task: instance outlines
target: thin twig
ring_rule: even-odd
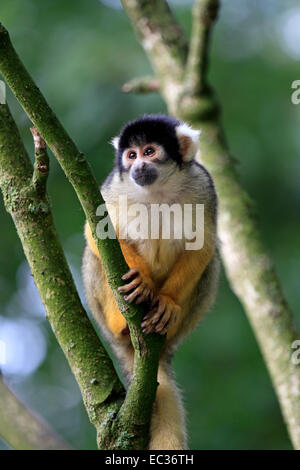
[[[137,93],[141,94],[158,91],[159,89],[159,80],[154,77],[150,76],[151,77],[140,77],[133,79],[126,83],[122,86],[122,91],[126,93]]]

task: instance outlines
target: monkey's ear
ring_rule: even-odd
[[[196,154],[199,149],[199,137],[202,131],[192,129],[187,123],[183,123],[176,127],[176,133],[178,140],[181,154],[184,162],[187,162],[193,160]]]
[[[112,144],[116,151],[117,149],[118,151],[119,141],[119,137],[117,136],[113,138],[110,143]]]

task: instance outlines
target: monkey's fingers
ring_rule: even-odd
[[[150,320],[150,319],[145,316],[143,319],[142,324],[141,322],[141,326],[142,328],[147,327],[150,325],[152,325],[151,321]]]
[[[130,303],[134,301],[136,297],[143,293],[143,286],[142,284],[140,285],[134,289],[134,291],[129,294],[124,296],[124,299]]]
[[[161,334],[166,334],[167,331],[171,322],[173,309],[172,306],[167,306],[164,312],[161,314],[156,322],[154,322],[152,318],[151,311],[147,316],[143,317],[146,318],[141,325],[143,330],[142,331],[147,334],[151,332],[155,332]]]
[[[151,299],[152,293],[151,289],[147,286],[145,284],[144,289],[137,299],[136,302],[136,304],[138,304],[144,301]]]
[[[159,301],[160,300],[158,296],[154,296],[153,294],[151,304],[151,309],[153,312],[158,305]]]
[[[165,325],[165,327],[158,333],[162,335],[167,334],[167,333],[170,328],[171,318],[170,319]]]
[[[173,305],[171,309],[171,313],[170,317],[168,321],[165,325],[163,329],[158,333],[163,334],[165,334],[170,330],[177,324],[177,326],[180,319],[180,314],[181,310],[180,306],[176,305]]]
[[[143,321],[141,325],[144,333],[149,333],[155,331],[157,324],[156,326],[157,323],[164,314],[166,309],[167,304],[166,300],[162,297],[155,297],[153,301],[152,302],[152,309],[144,316]]]
[[[133,280],[127,284],[126,284],[122,286],[118,287],[118,291],[122,293],[123,292],[127,292],[135,288],[140,285],[142,281],[141,277],[138,276]]]
[[[164,299],[160,299],[158,307],[157,306],[156,312],[152,317],[152,324],[156,324],[160,319],[160,318],[165,312],[167,305],[165,300]]]
[[[165,327],[167,323],[169,323],[172,313],[172,307],[168,305],[164,313],[161,317],[156,325],[155,330],[156,332],[161,333],[162,331]]]
[[[153,325],[151,321],[151,317],[148,317],[147,319],[147,314],[144,318],[142,323],[141,324],[142,329],[143,333],[147,334],[154,331],[155,326]]]
[[[147,327],[151,325],[151,329],[154,330],[157,322],[161,316],[163,312],[158,313],[157,314],[159,305],[158,307],[154,308],[153,308],[144,316],[142,326],[147,326]],[[160,305],[162,309],[162,302]],[[152,319],[156,318],[155,319],[155,320]],[[157,305],[157,300],[156,303]]]
[[[142,328],[142,332],[145,334],[153,333],[155,331],[153,325],[149,324],[149,325]]]
[[[127,280],[139,274],[138,270],[137,270],[134,268],[131,269],[126,273],[122,276],[122,280]]]

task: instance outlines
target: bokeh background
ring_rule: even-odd
[[[291,103],[291,83],[299,78],[300,41],[300,8],[297,0],[223,0],[219,20],[215,28],[212,43],[210,78],[219,95],[223,108],[224,124],[232,151],[238,160],[238,170],[242,183],[255,201],[263,238],[273,256],[286,296],[299,320],[300,218],[299,156],[300,144],[300,107]],[[14,44],[26,66],[61,120],[82,151],[86,153],[100,184],[112,168],[113,154],[109,141],[127,120],[144,113],[165,111],[165,105],[157,94],[140,96],[126,95],[121,92],[122,84],[133,77],[152,73],[150,65],[118,0],[1,0],[0,19],[9,30]],[[201,325],[181,347],[175,359],[176,377],[183,390],[188,416],[191,449],[287,449],[291,446],[270,380],[251,329],[240,304],[231,291],[223,273],[217,304]],[[96,449],[95,432],[87,417],[75,380],[48,324],[13,224],[0,199],[0,339],[6,343],[7,351],[6,363],[2,368],[5,379],[22,399],[45,418],[76,449]],[[84,216],[73,190],[52,156],[49,187],[57,229],[83,301],[80,265],[84,241],[82,232]],[[29,130],[30,123],[9,90],[7,99],[30,155],[33,151]],[[190,10],[192,1],[169,1],[188,36],[190,30]],[[0,448],[8,448],[4,441],[0,441]]]

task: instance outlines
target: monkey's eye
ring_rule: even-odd
[[[128,158],[131,159],[135,159],[137,155],[136,156],[136,152],[132,151],[128,153]]]
[[[145,156],[149,156],[154,154],[155,152],[155,150],[151,147],[149,147],[145,149],[144,154]]]

